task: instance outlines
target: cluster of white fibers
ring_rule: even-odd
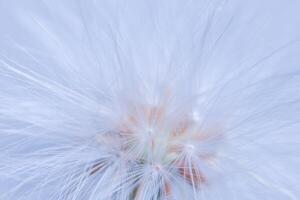
[[[0,199],[9,200],[295,200],[300,198],[300,133],[300,45],[298,41],[300,34],[300,5],[297,1],[265,0],[150,0],[51,0],[0,1]]]

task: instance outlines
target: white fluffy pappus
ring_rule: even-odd
[[[0,1],[0,199],[9,200],[175,200],[288,200],[300,199],[299,181],[300,155],[300,59],[299,54],[300,18],[298,12],[300,5],[297,1],[221,0],[168,0],[127,0],[64,0],[42,1],[34,0],[22,1]]]

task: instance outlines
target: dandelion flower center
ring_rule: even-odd
[[[211,131],[203,130],[199,127],[198,120],[195,120],[193,115],[189,115],[189,113],[184,113],[177,117],[172,117],[168,112],[167,105],[141,105],[137,104],[127,111],[121,118],[120,122],[111,133],[97,135],[97,141],[102,145],[108,145],[112,147],[116,147],[117,151],[121,151],[127,157],[125,162],[139,164],[141,168],[150,169],[144,171],[139,179],[145,177],[150,174],[151,180],[160,177],[160,190],[164,191],[170,195],[172,186],[172,177],[178,177],[184,182],[194,188],[199,188],[203,186],[207,183],[207,176],[202,168],[203,164],[210,166],[210,160],[216,158],[216,152],[210,148],[204,148],[211,142],[217,142],[220,138],[220,133]],[[133,196],[138,196],[141,191],[145,189],[141,181],[136,181],[140,183],[135,186],[135,191]]]

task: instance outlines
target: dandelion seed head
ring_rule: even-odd
[[[45,1],[34,0],[26,1],[11,0],[0,3],[1,36],[0,43],[0,199],[11,200],[160,200],[279,199],[297,199],[300,195],[299,186],[299,151],[300,110],[299,35],[299,7],[296,2],[248,0],[242,2],[238,0],[162,1],[61,0]]]

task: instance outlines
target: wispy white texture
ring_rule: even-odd
[[[0,199],[35,200],[45,199],[56,200],[107,200],[152,200],[156,199],[241,200],[295,200],[300,198],[300,143],[300,41],[300,3],[296,1],[264,0],[200,0],[174,1],[118,0],[48,0],[8,1],[0,0]]]

